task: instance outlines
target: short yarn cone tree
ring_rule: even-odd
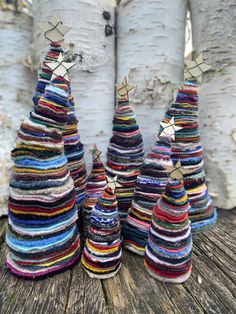
[[[90,277],[104,279],[112,277],[117,273],[120,268],[121,264],[122,247],[121,242],[121,231],[116,197],[114,193],[116,186],[117,177],[113,178],[107,178],[108,182],[107,186],[98,200],[92,211],[90,219],[90,225],[88,231],[88,237],[86,240],[82,256],[82,263],[83,267]]]
[[[190,206],[182,181],[172,179],[168,183],[164,192],[154,208],[153,213],[145,254],[144,264],[149,275],[161,281],[171,283],[182,283],[188,279],[191,273],[192,263],[192,240],[190,222],[188,218],[188,214]]]
[[[68,105],[69,103],[66,126],[63,131],[64,148],[66,156],[68,160],[68,167],[74,182],[76,193],[76,201],[78,212],[80,212],[83,200],[85,196],[86,176],[86,168],[84,158],[84,151],[79,132],[78,131],[78,120],[75,113],[75,106],[73,97],[71,93],[71,86],[69,80],[67,80],[69,88]],[[55,70],[58,71],[58,67],[63,60],[64,48],[63,50],[62,44],[64,41],[64,36],[70,29],[70,27],[66,26],[56,17],[52,17],[48,22],[42,23],[39,25],[44,32],[44,36],[47,41],[50,42],[50,49],[43,62],[42,68],[42,72],[40,73],[35,95],[33,99],[35,106],[37,106],[38,100],[41,94],[44,93],[45,87],[49,84]],[[66,75],[64,70],[64,75]]]
[[[62,133],[67,121],[69,88],[66,80],[62,77],[55,77],[50,85],[46,87],[44,96],[39,99],[38,104],[30,115],[22,124],[19,131],[15,149],[12,152],[12,158],[14,162],[13,177],[10,183],[9,212],[9,226],[6,237],[6,241],[8,248],[5,265],[15,275],[29,279],[42,278],[64,270],[78,262],[81,253],[80,242],[77,226],[78,213],[75,205],[76,197],[74,185],[67,166],[67,159],[64,153],[64,145]]]
[[[95,144],[92,150],[91,150],[93,161],[92,169],[87,181],[86,188],[86,194],[83,203],[82,207],[83,227],[84,234],[87,238],[88,234],[89,221],[91,213],[91,212],[93,208],[96,204],[98,199],[101,195],[104,189],[107,184],[105,173],[105,169],[103,164],[100,158],[101,153],[102,152],[98,150],[96,145]]]
[[[124,239],[123,240],[123,244],[125,248],[139,255],[144,255],[145,247],[148,237],[148,231],[150,226],[153,208],[163,192],[167,183],[168,177],[168,172],[166,169],[167,166],[171,166],[172,162],[170,158],[171,152],[171,136],[160,136],[152,147],[144,160],[143,166],[141,168],[136,184],[131,208],[129,210],[128,216],[123,228]]]
[[[106,172],[110,177],[118,176],[118,181],[122,187],[116,189],[116,193],[118,204],[118,208],[121,224],[123,224],[127,216],[128,210],[130,208],[134,191],[134,188],[143,160],[144,153],[143,148],[143,141],[135,117],[132,106],[130,104],[128,94],[133,87],[128,84],[126,77],[123,82],[117,85],[117,103],[113,120],[113,135],[110,140],[107,153],[107,159]]]
[[[178,91],[175,101],[167,112],[163,121],[163,122],[167,122],[173,117],[174,117],[176,124],[183,128],[176,135],[175,141],[172,144],[172,153],[171,157],[174,162],[181,161],[181,166],[189,171],[184,177],[184,184],[189,200],[191,206],[189,214],[189,218],[191,222],[192,233],[196,233],[210,228],[216,223],[217,217],[216,210],[207,189],[204,169],[203,166],[203,148],[201,145],[198,124],[199,111],[198,104],[198,94],[199,84],[197,78],[199,79],[204,71],[210,68],[202,60],[202,56],[200,56],[200,64],[199,62],[199,56],[196,61],[192,61],[185,72],[185,76],[187,79],[184,83],[183,88]]]

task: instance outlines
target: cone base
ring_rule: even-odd
[[[107,273],[106,275],[106,273],[104,274],[94,273],[85,268],[84,264],[83,267],[83,268],[86,272],[90,278],[101,279],[108,279],[113,277],[117,274],[121,267],[121,262],[118,267],[115,271]]]
[[[144,248],[142,247],[135,247],[132,245],[127,244],[123,244],[123,247],[127,250],[131,252],[140,256],[144,256],[145,254],[145,246]]]
[[[201,221],[192,222],[191,225],[191,231],[194,235],[195,234],[206,231],[211,230],[209,229],[213,228],[217,221],[217,212],[215,208],[213,216],[208,219],[205,219]],[[191,219],[191,214],[189,217],[190,221]]]
[[[73,267],[77,264],[79,263],[81,256],[81,250],[79,250],[74,257],[67,262],[61,265],[36,272],[31,272],[25,271],[19,267],[18,266],[11,258],[9,254],[7,256],[5,263],[4,263],[6,268],[15,276],[22,279],[29,280],[40,280],[44,279],[48,277],[51,277],[55,275],[63,272]]]
[[[169,278],[160,276],[155,273],[151,270],[145,265],[146,270],[150,276],[158,280],[159,281],[166,283],[179,284],[183,283],[188,280],[191,274],[191,269],[186,273],[185,274],[175,278]]]

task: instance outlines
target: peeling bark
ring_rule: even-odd
[[[24,118],[27,116],[32,107],[31,99],[33,94],[33,87],[32,83],[35,81],[34,76],[27,64],[27,57],[31,52],[31,42],[32,18],[20,13],[16,14],[10,11],[0,11],[0,69],[1,73],[0,80],[1,89],[0,94],[0,123],[1,127],[0,138],[0,216],[7,213],[7,205],[9,180],[11,173],[12,161],[11,163],[10,152],[14,145],[16,137],[16,132]]]
[[[200,126],[202,143],[205,150],[205,167],[207,174],[209,190],[213,197],[217,206],[222,208],[229,209],[236,206],[236,142],[235,138],[236,114],[235,104],[236,102],[236,64],[235,66],[236,52],[235,46],[236,40],[235,24],[236,6],[235,0],[212,0],[208,1],[202,0],[190,0],[190,9],[193,28],[193,45],[197,54],[203,51],[203,56],[207,63],[213,66],[212,70],[204,75],[204,79],[200,91]]]
[[[76,46],[74,51],[78,53],[77,63],[71,73],[72,93],[75,99],[77,115],[79,119],[79,130],[82,141],[85,145],[85,152],[88,160],[92,161],[88,150],[95,142],[103,153],[102,158],[105,159],[105,153],[112,127],[112,118],[114,110],[115,56],[115,45],[114,34],[109,36],[105,36],[105,27],[108,23],[114,27],[114,22],[115,0],[77,0],[60,1],[52,0],[50,1],[42,0],[33,1],[33,14],[35,22],[46,21],[50,16],[56,15],[65,23],[73,28],[65,37],[65,43],[73,42]],[[37,56],[40,52],[41,61],[46,51],[46,48],[39,29],[35,26],[35,49]],[[107,22],[103,16],[103,11],[109,11],[111,15],[111,19]]]
[[[118,9],[118,22],[117,63],[118,81],[127,74],[130,84],[135,85],[136,89],[130,96],[131,100],[136,106],[137,119],[144,137],[144,143],[146,148],[152,145],[155,141],[157,132],[159,128],[159,122],[162,118],[165,110],[173,98],[174,90],[179,87],[183,79],[184,46],[185,36],[185,22],[187,6],[187,0],[162,0],[158,1],[154,0],[122,0]]]

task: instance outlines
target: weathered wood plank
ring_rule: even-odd
[[[5,236],[6,229],[7,225],[7,218],[0,218],[0,244],[3,243]]]
[[[199,275],[202,276],[201,275],[198,270],[194,265],[193,263],[193,269],[192,274],[188,281],[184,283],[184,286],[189,294],[192,296],[196,304],[197,304],[203,309],[204,313],[229,313],[227,307],[223,304],[224,301],[219,299],[218,297],[210,288],[209,282],[206,280],[202,280],[202,281],[201,285],[198,281]]]
[[[15,288],[19,280],[14,277],[9,275],[9,274],[5,268],[5,266],[3,265],[5,257],[5,246],[3,245],[1,246],[0,244],[0,313],[4,313],[5,314],[4,309],[5,308],[6,310],[6,302],[12,298],[14,293]]]
[[[142,314],[149,313],[179,313],[178,309],[172,303],[163,285],[159,282],[148,276],[143,264],[143,259],[124,250],[123,259],[123,264],[118,274],[113,278],[103,281],[103,283],[107,297],[107,301],[109,305],[110,313],[138,313]]]
[[[2,264],[5,254],[5,249],[1,251],[0,280],[0,313],[9,314],[30,314],[35,313],[39,314],[52,313],[56,312],[56,313],[60,314],[64,313],[70,282],[70,271],[65,272],[56,276],[40,281],[32,281],[20,280],[9,273]]]
[[[83,270],[80,263],[80,266],[73,269],[72,275],[72,279],[70,288],[68,292],[68,299],[66,307],[65,313],[72,314],[92,313],[95,314],[108,314],[105,297],[104,294],[102,284],[100,280],[93,279],[88,276]]]
[[[232,313],[236,313],[236,302],[232,302],[236,297],[236,285],[217,267],[211,259],[206,256],[204,252],[203,252],[195,245],[193,258],[194,264],[198,271],[201,277],[200,279],[208,282],[211,290],[217,295],[219,299],[223,300],[224,304]]]
[[[171,300],[175,305],[178,309],[181,314],[186,314],[186,308],[188,314],[192,313],[193,314],[200,314],[204,313],[203,309],[200,305],[196,303],[192,296],[188,293],[184,286],[179,284],[180,285],[165,284],[166,288],[168,291]]]
[[[236,269],[235,252],[234,252],[230,249],[225,249],[223,243],[222,243],[215,238],[216,239],[211,239],[208,234],[207,234],[200,236],[199,234],[198,239],[198,240],[195,238],[194,244],[212,260],[217,267],[223,271],[227,277],[231,279],[235,284],[236,282]],[[219,243],[221,247],[220,249],[219,247]]]

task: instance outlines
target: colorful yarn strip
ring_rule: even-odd
[[[152,220],[147,245],[145,251],[145,259],[144,264],[149,274],[153,277],[161,281],[172,283],[181,283],[187,280],[191,273],[192,263],[191,259],[192,251],[192,240],[190,222],[188,218],[188,212],[190,208],[187,195],[181,182],[177,181],[170,181],[167,185],[165,191],[155,207],[154,208]]]

